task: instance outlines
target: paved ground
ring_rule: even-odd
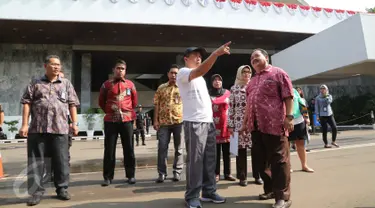
[[[82,172],[100,171],[103,167],[102,163],[103,159],[104,145],[104,140],[93,140],[89,141],[73,141],[73,145],[71,149],[71,173]],[[6,174],[10,176],[16,176],[25,169],[26,165],[27,157],[26,144],[0,144],[0,149]],[[147,138],[147,146],[141,146],[135,147],[136,160],[138,168],[153,167],[157,164],[157,141],[155,137]],[[375,135],[374,137],[375,130],[357,130],[355,131],[343,131],[338,136],[338,141],[340,145],[361,144],[371,142],[375,142]],[[322,146],[321,134],[316,135],[311,135],[312,139],[309,148],[313,150],[322,149],[323,145]],[[117,168],[122,168],[122,148],[119,140],[116,154],[118,159],[117,164]],[[173,158],[173,146],[171,141],[170,148],[170,152],[169,156]]]
[[[344,145],[338,149],[320,149],[311,152],[308,156],[310,166],[317,171],[312,174],[295,171],[292,175],[292,193],[293,207],[302,208],[375,208],[375,182],[373,174],[375,170],[375,142],[367,140],[365,143]],[[164,207],[170,206],[183,207],[184,181],[174,183],[169,181],[163,184],[155,184],[156,170],[149,168],[136,171],[138,183],[133,186],[125,184],[123,178],[124,174],[122,170],[116,172],[115,183],[109,187],[100,187],[101,179],[101,173],[73,174],[70,186],[70,191],[73,197],[72,201],[64,202],[54,199],[54,188],[48,188],[48,194],[38,207],[55,207],[92,208],[111,207],[115,208],[125,207],[129,208]],[[204,207],[248,208],[246,207],[262,208],[271,207],[272,201],[259,202],[256,196],[262,191],[262,187],[251,184],[247,187],[239,187],[237,183],[220,181],[218,185],[218,192],[228,198],[228,203],[221,205],[204,204]],[[16,180],[9,179],[0,181],[0,206],[14,208],[25,207],[25,201],[23,193],[24,178]],[[300,166],[298,158],[293,152],[292,165],[296,171]],[[232,169],[235,170],[235,163],[232,163]],[[14,193],[20,193],[19,198]],[[21,186],[21,188],[13,188]]]

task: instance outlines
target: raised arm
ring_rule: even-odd
[[[216,61],[219,56],[226,54],[230,54],[230,50],[229,46],[231,43],[231,41],[230,41],[225,44],[221,46],[212,53],[211,54],[200,66],[196,68],[191,70],[189,77],[189,81],[190,81],[201,76],[204,76],[212,67]]]

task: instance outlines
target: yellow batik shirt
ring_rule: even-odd
[[[160,126],[178,124],[182,123],[182,103],[179,91],[177,85],[172,85],[168,82],[159,86],[155,94],[154,99],[154,105],[159,107],[158,108],[158,116],[159,124]]]

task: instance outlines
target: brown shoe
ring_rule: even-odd
[[[269,193],[266,193],[259,195],[259,200],[267,200],[275,198],[275,194],[274,196],[273,192]]]
[[[225,180],[230,181],[236,181],[236,179],[231,175],[227,175],[226,177],[225,175]]]

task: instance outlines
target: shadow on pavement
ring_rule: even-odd
[[[76,205],[65,207],[68,208],[101,208],[105,207],[120,208],[126,207],[127,208],[146,208],[153,207],[157,208],[162,207],[185,207],[184,199],[168,198],[165,199],[160,199],[141,202],[112,202],[90,203]],[[205,208],[210,207],[216,207],[214,208],[221,207],[242,208],[246,208],[250,207],[255,208],[267,208],[271,207],[271,203],[265,203],[255,202],[252,200],[257,200],[257,196],[249,196],[245,197],[243,196],[241,197],[228,197],[227,202],[223,204],[203,203],[202,204]]]

